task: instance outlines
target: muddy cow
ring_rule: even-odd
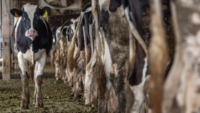
[[[97,91],[96,80],[96,76],[94,76],[95,71],[94,68],[94,67],[96,63],[96,57],[97,53],[96,52],[94,40],[95,40],[94,31],[94,25],[92,13],[91,8],[92,10],[91,3],[88,3],[89,6],[83,17],[83,22],[82,26],[84,39],[84,45],[87,45],[86,49],[85,47],[86,66],[85,80],[84,83],[85,85],[84,89],[85,105],[97,105]],[[88,45],[88,40],[89,40],[89,44]]]
[[[134,95],[134,102],[130,101],[129,105],[129,109],[127,109],[128,112],[137,113],[139,113],[142,107],[145,97],[143,92],[143,88],[146,80],[146,76],[149,75],[148,61],[147,54],[146,54],[144,49],[138,41],[139,40],[134,39],[132,35],[133,35],[137,36],[133,33],[134,34],[130,34],[130,38],[129,39],[130,43],[129,50],[129,70],[128,81],[131,90]],[[124,0],[123,2],[122,0],[125,15],[128,23],[129,23],[130,30],[137,32],[141,39],[142,39],[143,43],[146,42],[145,44],[145,48],[146,50],[147,41],[144,37],[145,33],[145,31],[142,24],[142,16],[140,2],[139,0],[133,0],[135,1],[128,0]],[[130,16],[130,12],[132,15],[134,16]]]
[[[129,52],[129,69],[128,82],[130,86],[130,88],[134,95],[134,102],[128,103],[130,109],[126,109],[129,111],[127,112],[132,112],[137,113],[141,111],[142,105],[145,99],[145,96],[148,97],[148,94],[145,95],[143,92],[144,91],[144,87],[146,80],[151,76],[146,76],[151,74],[149,69],[147,48],[150,44],[150,35],[146,34],[150,34],[149,29],[149,24],[147,28],[145,28],[144,21],[142,21],[145,16],[150,16],[150,14],[148,14],[148,10],[150,9],[150,5],[149,1],[143,0],[122,0],[123,7],[126,19],[130,28],[131,34],[129,39],[130,43]],[[163,10],[163,20],[166,26],[170,26],[170,20],[169,1],[165,0],[162,0]],[[169,44],[170,44],[169,49],[170,53],[173,54],[173,47],[171,47],[172,43],[168,41],[173,40],[169,38],[167,40]],[[172,62],[168,65],[168,69],[168,73]],[[141,38],[140,39],[139,41],[136,37],[137,37]],[[167,33],[171,32],[168,29]],[[134,36],[135,38],[132,37]]]
[[[54,63],[55,67],[55,74],[56,82],[59,82],[59,80],[63,80],[66,84],[67,82],[67,77],[65,73],[66,64],[67,60],[67,39],[63,36],[62,35],[60,32],[61,27],[57,29],[56,36],[58,36],[57,41],[51,53],[51,63],[52,67]]]
[[[85,69],[86,65],[89,61],[91,55],[90,48],[91,50],[90,43],[89,33],[84,32],[89,30],[89,28],[86,20],[86,22],[85,23],[84,19],[79,20],[80,22],[80,26],[77,26],[79,17],[77,20],[72,19],[65,22],[62,27],[61,29],[63,33],[64,36],[66,36],[69,44],[68,52],[73,55],[73,58],[68,62],[68,66],[65,71],[69,73],[70,86],[72,86],[75,97],[77,97],[78,91],[83,89],[83,85],[86,84],[83,82],[85,78]],[[82,11],[83,12],[84,12],[83,16],[85,17],[88,13],[91,14],[91,3],[89,3],[85,5]],[[64,30],[64,26],[68,26],[68,28]],[[75,30],[78,29],[78,31],[75,35]],[[75,48],[71,49],[73,48],[70,49],[70,46]],[[73,40],[73,36],[75,37]],[[67,58],[70,59],[70,57]],[[84,40],[85,39],[87,40]]]
[[[123,11],[122,4],[120,0],[103,0],[99,1],[93,0],[92,7],[93,5],[93,13],[95,22],[95,26],[97,26],[96,31],[96,36],[98,36],[98,41],[96,41],[98,46],[97,55],[97,63],[95,67],[97,68],[96,72],[99,94],[100,101],[99,108],[99,112],[107,112],[108,110],[107,105],[108,107],[108,101],[110,97],[109,96],[111,88],[115,89],[114,90],[114,95],[110,98],[113,98],[114,101],[111,107],[113,108],[113,112],[117,112],[124,113],[125,111],[125,102],[126,104],[125,95],[125,82],[127,77],[128,71],[127,66],[128,68],[129,48],[129,36],[128,25]]]
[[[67,65],[65,69],[65,73],[67,76],[69,84],[72,88],[75,98],[78,96],[80,90],[83,90],[83,84],[82,80],[84,75],[84,71],[85,71],[83,67],[85,67],[85,58],[83,48],[84,45],[83,40],[82,32],[79,28],[79,32],[77,32],[78,36],[74,37],[75,41],[73,43],[72,39],[73,41],[74,32],[76,28],[77,24],[77,20],[73,19],[67,21],[62,25],[61,30],[62,34],[67,40],[67,46],[66,50],[68,50],[70,46],[74,46],[74,51],[70,50],[72,55],[73,55],[73,62],[67,63]]]
[[[11,40],[15,43],[12,45],[17,53],[18,60],[21,71],[22,89],[21,108],[28,108],[29,106],[29,94],[28,83],[27,62],[29,61],[33,63],[31,64],[35,64],[35,71],[34,69],[35,77],[34,75],[35,85],[34,99],[33,101],[36,107],[37,106],[42,107],[43,105],[42,94],[41,90],[42,86],[42,77],[47,57],[48,52],[49,53],[52,46],[52,34],[49,25],[45,20],[42,15],[49,13],[50,9],[51,8],[45,7],[41,9],[40,10],[39,6],[31,3],[28,3],[23,6],[21,10],[15,9],[11,9],[10,11],[12,15],[19,18],[14,28],[13,36]]]
[[[73,60],[69,63],[68,55],[67,58],[67,65],[65,69],[65,73],[69,73],[67,74],[68,78],[67,76],[69,84],[71,87],[72,85],[72,81],[73,83],[72,79],[75,67],[75,64],[80,54],[77,43],[77,39],[75,36],[75,40],[73,44],[72,42],[74,33],[76,24],[76,20],[75,19],[71,19],[67,21],[62,25],[61,30],[62,33],[65,38],[66,36],[67,42],[67,48],[64,49],[67,49],[67,53],[69,52],[69,48],[70,46],[74,46],[73,52],[70,53],[73,55]],[[67,29],[64,28],[67,27]]]

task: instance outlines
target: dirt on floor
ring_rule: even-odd
[[[70,87],[62,82],[56,84],[54,79],[44,79],[43,82],[42,87],[43,99],[44,107],[42,108],[38,108],[34,107],[33,102],[34,83],[35,82],[30,79],[29,81],[30,101],[29,109],[25,110],[20,108],[21,95],[22,89],[21,84],[21,80],[20,79],[10,80],[6,81],[0,80],[0,113],[96,113],[97,111],[96,109],[91,107],[87,107],[84,105],[83,94],[84,93],[81,93],[81,97],[77,99],[74,99],[73,96],[72,92],[71,87]]]

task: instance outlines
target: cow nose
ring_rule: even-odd
[[[30,30],[29,29],[28,34],[33,35],[35,34],[35,31],[34,30]]]

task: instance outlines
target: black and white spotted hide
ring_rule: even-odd
[[[110,108],[111,108],[113,112],[125,113],[126,104],[125,93],[125,82],[127,77],[128,71],[127,67],[129,55],[128,56],[129,50],[129,38],[128,25],[125,17],[124,16],[121,0],[102,0],[97,2],[99,6],[98,17],[99,23],[99,27],[100,31],[98,32],[100,37],[100,40],[102,40],[102,53],[100,57],[102,61],[102,65],[104,69],[105,74],[98,78],[102,80],[98,80],[97,78],[97,82],[100,82],[98,86],[98,90],[100,91],[100,96],[104,96],[105,94],[105,99],[101,101],[98,102],[100,102],[99,107],[99,112],[107,112],[108,110],[108,101],[113,99],[113,103]],[[109,97],[111,88],[113,88],[114,92],[112,97]],[[102,83],[104,78],[106,78],[106,84]],[[106,91],[102,90],[106,88]]]
[[[46,15],[50,12],[50,8],[46,7],[40,9],[39,6],[31,3],[27,3],[20,9],[22,10],[15,9],[11,9],[10,11],[12,15],[19,18],[15,26],[15,28],[13,33],[14,38],[12,38],[13,42],[14,42],[12,46],[15,46],[15,50],[17,51],[18,60],[20,69],[21,69],[22,89],[22,95],[21,108],[28,108],[29,102],[28,80],[27,73],[27,62],[29,61],[33,63],[31,64],[35,64],[35,69],[34,73],[35,73],[34,77],[35,83],[34,102],[35,106],[43,106],[42,95],[41,91],[42,79],[43,72],[45,65],[48,52],[49,53],[52,46],[52,34],[49,25],[45,20],[43,17],[44,13]]]

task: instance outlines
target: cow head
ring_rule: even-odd
[[[10,11],[13,16],[17,17],[21,17],[21,24],[23,24],[23,28],[25,31],[25,36],[31,38],[29,39],[34,40],[38,35],[38,31],[40,30],[40,26],[44,24],[44,20],[43,17],[45,17],[49,14],[51,9],[49,7],[45,7],[41,9],[40,9],[38,5],[32,3],[28,3],[24,5],[21,9],[22,10],[15,9],[11,9]]]

